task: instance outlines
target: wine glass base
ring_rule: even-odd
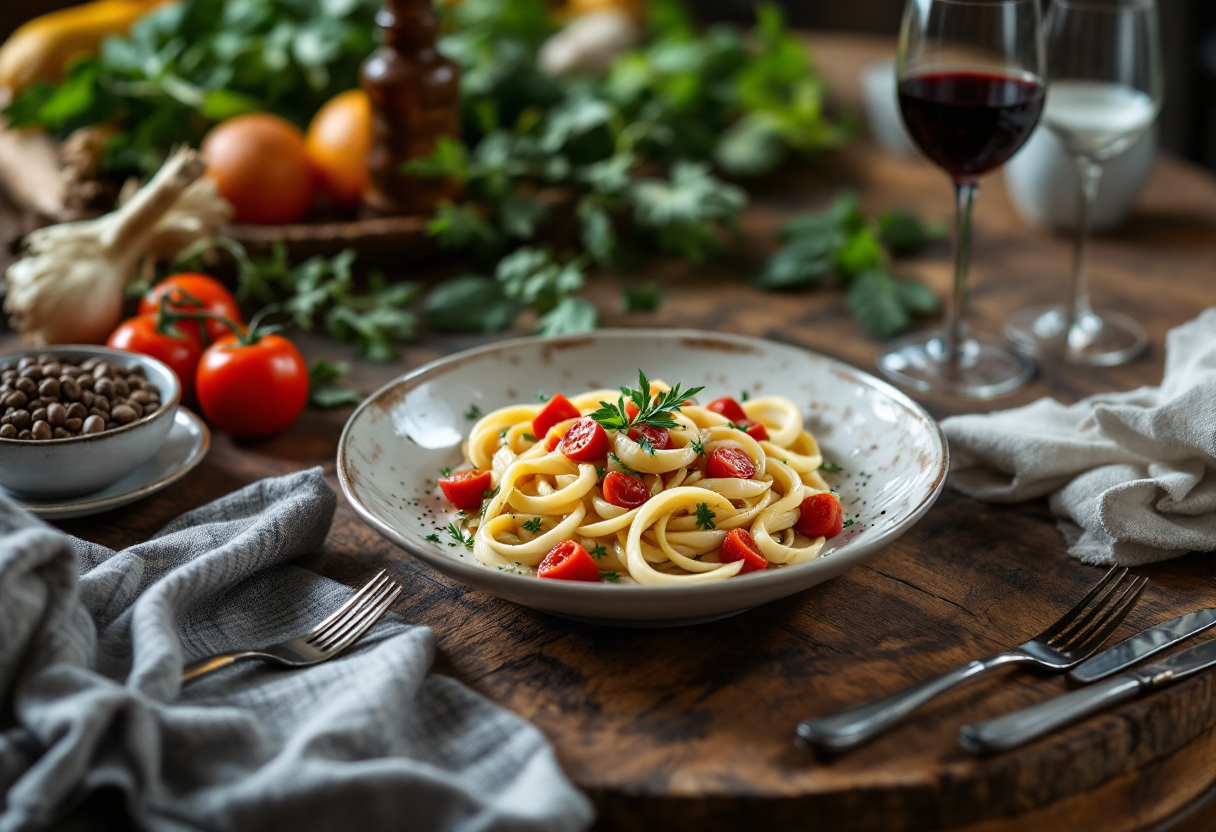
[[[1131,360],[1145,349],[1148,340],[1145,331],[1135,321],[1119,313],[1090,311],[1080,314],[1070,327],[1068,311],[1064,306],[1042,306],[1019,310],[1008,317],[1004,326],[1004,332],[1017,351],[1030,356],[1092,366],[1114,366]]]
[[[895,342],[876,359],[879,371],[891,381],[919,392],[944,394],[974,399],[989,399],[1010,393],[1025,385],[1034,373],[1034,365],[1026,359],[996,344],[983,339],[969,337],[964,341],[958,363],[949,362],[944,343],[937,333],[919,333]]]

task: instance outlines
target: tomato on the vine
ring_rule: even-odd
[[[237,437],[264,437],[283,431],[296,421],[306,406],[309,389],[309,374],[307,364],[297,348],[283,336],[275,334],[260,335],[255,329],[245,336],[228,335],[204,350],[198,369],[196,388],[199,404],[208,420],[217,428]]]
[[[136,316],[121,323],[111,334],[106,342],[109,347],[137,353],[158,359],[168,366],[177,376],[182,388],[183,397],[188,399],[193,395],[196,373],[202,349],[196,332],[192,333],[174,323],[162,326],[157,314]]]
[[[238,325],[242,324],[240,309],[232,293],[219,281],[204,274],[192,273],[183,273],[170,276],[156,284],[141,299],[139,310],[140,315],[158,313],[162,297],[169,295],[168,308],[175,312],[206,312],[224,317]],[[211,342],[217,341],[230,334],[232,330],[221,321],[209,318],[205,323],[205,330]],[[196,320],[180,320],[177,325],[185,332],[192,333],[201,341],[201,323]]]

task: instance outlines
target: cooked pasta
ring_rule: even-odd
[[[840,504],[819,472],[823,460],[815,437],[805,429],[801,409],[786,397],[764,396],[741,402],[721,398],[703,407],[688,400],[702,388],[682,391],[641,375],[639,390],[597,390],[568,398],[556,396],[546,403],[511,405],[487,414],[476,423],[463,447],[471,469],[452,475],[451,482],[473,483],[480,513],[470,506],[465,523],[476,559],[487,566],[549,577],[589,580],[629,578],[642,585],[683,584],[726,579],[748,571],[802,563],[817,558],[827,538],[841,529]],[[558,551],[589,553],[596,569],[584,566],[581,573],[550,568]],[[461,500],[447,483],[440,483],[458,505]]]

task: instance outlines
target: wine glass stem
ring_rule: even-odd
[[[1083,156],[1077,158],[1077,164],[1080,184],[1079,207],[1075,231],[1073,265],[1067,323],[1070,331],[1079,318],[1090,312],[1087,283],[1087,253],[1090,222],[1099,187],[1103,166]]]
[[[956,183],[956,215],[955,276],[952,301],[947,308],[946,323],[942,337],[945,357],[949,365],[957,366],[961,360],[963,345],[967,336],[968,317],[969,269],[971,241],[971,229],[972,209],[978,186],[973,183]]]

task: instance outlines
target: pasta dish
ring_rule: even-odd
[[[765,396],[742,401],[722,397],[702,406],[693,399],[704,388],[673,388],[640,372],[637,389],[599,390],[569,397],[555,395],[542,403],[510,405],[479,418],[463,447],[468,468],[446,474],[438,483],[460,514],[448,531],[487,566],[548,578],[584,581],[631,579],[640,584],[679,584],[721,580],[749,572],[803,563],[817,557],[826,541],[845,526],[839,500],[820,473],[823,460],[815,437],[805,429],[801,409],[787,397]]]

